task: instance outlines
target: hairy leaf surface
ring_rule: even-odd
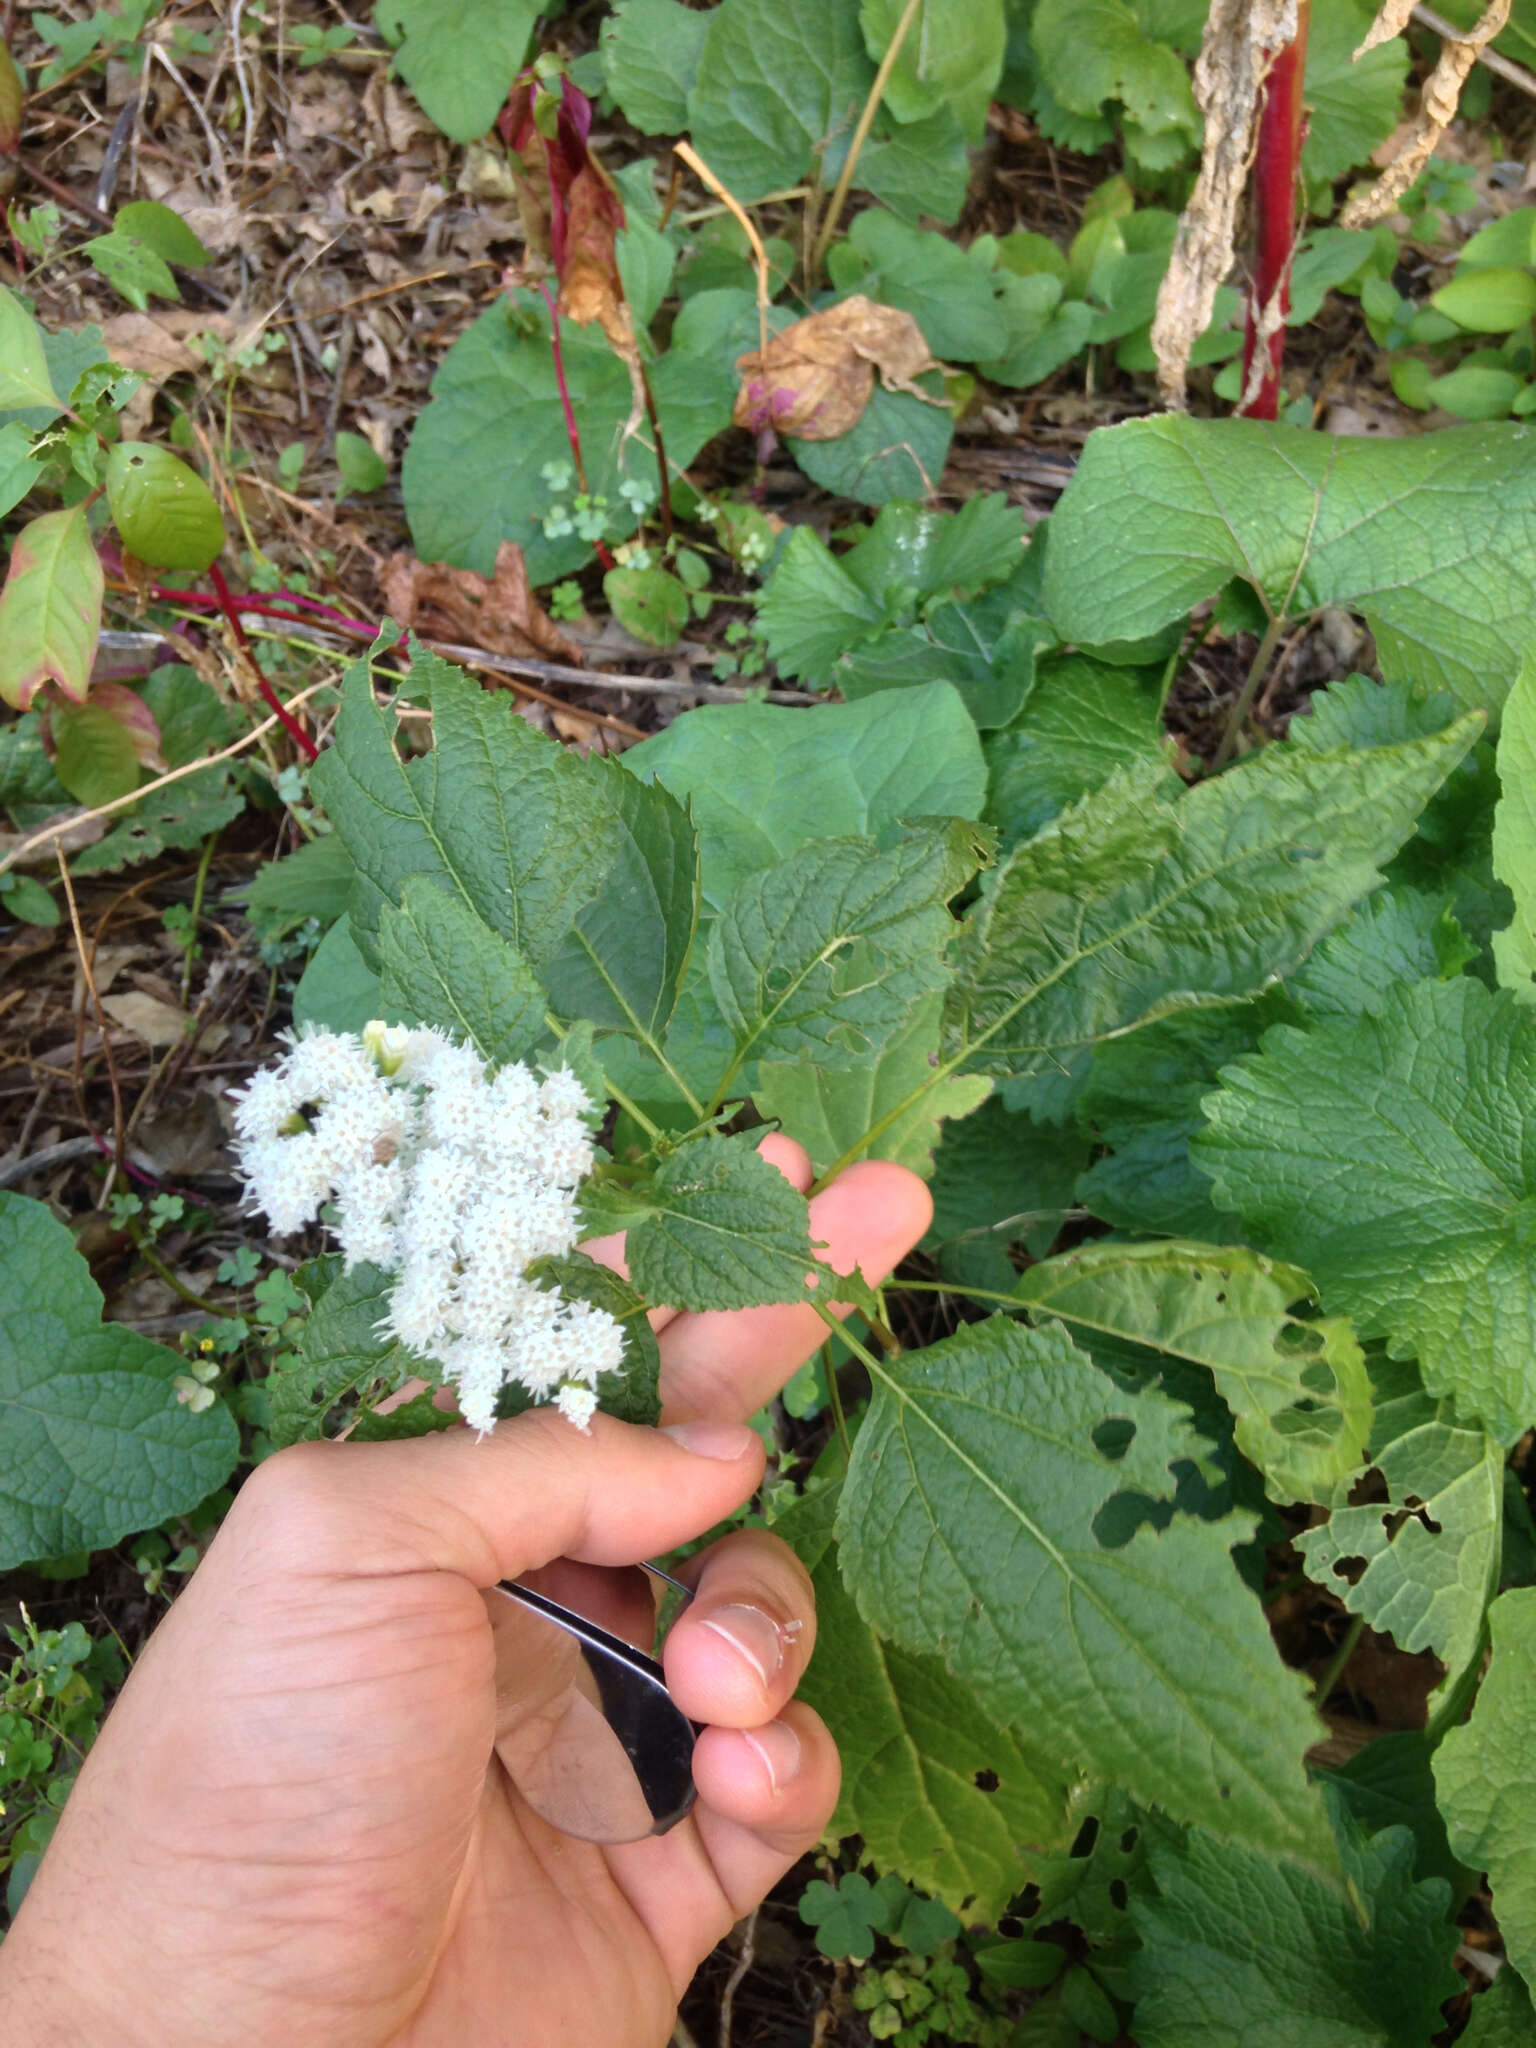
[[[1026,1727],[1067,1762],[1219,1834],[1327,1867],[1331,1856],[1320,1806],[1306,1784],[1300,1758],[1317,1731],[1298,1675],[1281,1666],[1259,1608],[1234,1571],[1229,1548],[1251,1534],[1252,1518],[1235,1513],[1213,1523],[1177,1516],[1162,1530],[1142,1525],[1120,1548],[1106,1548],[1094,1528],[1102,1505],[1121,1491],[1162,1500],[1174,1490],[1169,1464],[1201,1454],[1181,1407],[1156,1393],[1123,1393],[1057,1329],[1029,1330],[997,1317],[905,1359],[879,1378],[873,1405],[856,1441],[839,1517],[843,1567],[862,1614],[884,1634],[914,1652],[940,1656],[1003,1725]]]
[[[1429,1392],[1450,1397],[1463,1420],[1480,1420],[1505,1442],[1520,1434],[1536,1411],[1536,1015],[1506,992],[1496,997],[1470,977],[1400,989],[1377,1017],[1270,1031],[1258,1053],[1223,1071],[1221,1091],[1205,1099],[1210,1125],[1193,1143],[1194,1158],[1213,1181],[1215,1196],[1267,1244],[1306,1267],[1318,1284],[1327,1307],[1350,1314],[1361,1336],[1386,1338],[1395,1357],[1417,1356]]]
[[[1103,429],[1092,436],[1054,519],[1044,592],[1047,611],[1064,640],[1093,641],[1111,616],[1127,638],[1152,633],[1216,593],[1235,574],[1252,584],[1279,615],[1292,617],[1328,603],[1359,611],[1371,626],[1384,672],[1409,684],[1449,690],[1463,706],[1498,708],[1524,655],[1536,600],[1536,431],[1527,426],[1483,425],[1410,438],[1354,439],[1241,420],[1203,421],[1169,415]]]
[[[1015,1291],[1021,1299],[1081,1330],[1130,1342],[1206,1368],[1234,1417],[1236,1446],[1261,1470],[1272,1498],[1283,1502],[1327,1500],[1360,1467],[1372,1424],[1371,1389],[1362,1354],[1345,1321],[1302,1321],[1291,1310],[1315,1295],[1307,1274],[1246,1249],[1175,1242],[1163,1244],[1090,1244],[1035,1266],[1018,1279]]]
[[[946,1027],[948,1049],[984,1071],[1019,1076],[1080,1073],[1091,1045],[1185,1007],[1240,998],[1300,964],[1318,937],[1379,880],[1381,866],[1406,837],[1425,801],[1473,739],[1479,720],[1470,716],[1444,734],[1391,747],[1317,754],[1278,748],[1170,803],[1160,765],[1122,771],[1009,858],[963,928]]]
[[[386,902],[380,915],[379,944],[383,1002],[394,1013],[404,1014],[474,1045],[485,1061],[498,1066],[520,1058],[545,1034],[546,996],[526,958],[463,903],[426,882],[412,879],[405,884],[399,909]]]
[[[1073,654],[1042,659],[1035,671],[1034,686],[1020,712],[1005,729],[989,736],[985,747],[990,780],[986,817],[1001,828],[1005,849],[1033,836],[1070,805],[1104,784],[1117,769],[1167,762],[1161,719],[1164,690],[1163,670],[1118,667]]]
[[[34,1559],[108,1546],[133,1531],[193,1508],[227,1478],[239,1452],[238,1433],[228,1409],[220,1402],[198,1414],[180,1402],[173,1382],[186,1363],[179,1354],[119,1324],[102,1322],[102,1297],[69,1231],[39,1202],[0,1191],[0,1265],[7,1283],[0,1321],[0,1565],[9,1568]]]
[[[1515,916],[1507,930],[1494,933],[1493,948],[1500,981],[1527,1002],[1536,1002],[1536,651],[1528,653],[1506,703],[1498,745],[1497,761],[1501,792],[1494,816],[1492,848],[1494,871],[1514,896]]]
[[[635,1283],[651,1303],[686,1310],[733,1309],[803,1299],[813,1264],[805,1197],[756,1150],[757,1134],[748,1132],[729,1137],[708,1134],[665,1157],[644,1197],[637,1197],[625,1251]]]

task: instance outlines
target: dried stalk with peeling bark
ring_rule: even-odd
[[[1438,61],[1423,89],[1420,113],[1402,148],[1369,191],[1350,201],[1339,218],[1342,228],[1363,228],[1386,216],[1414,183],[1456,113],[1464,83],[1478,57],[1507,24],[1512,0],[1493,0],[1465,36],[1445,39]],[[1399,0],[1386,0],[1357,56],[1406,25],[1413,8]]]
[[[1167,273],[1163,281],[1151,333],[1162,396],[1170,409],[1184,407],[1188,361],[1194,343],[1209,322],[1217,290],[1232,264],[1237,214],[1252,157],[1261,94],[1273,53],[1290,45],[1296,34],[1298,0],[1213,0],[1194,76],[1194,93],[1205,119],[1205,141],[1197,183],[1182,216]]]

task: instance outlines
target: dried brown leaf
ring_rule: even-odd
[[[1378,14],[1366,36],[1353,52],[1353,59],[1357,61],[1361,56],[1382,43],[1406,31],[1411,21],[1416,0],[1382,0]]]
[[[1444,37],[1436,67],[1423,86],[1419,114],[1399,152],[1368,191],[1350,200],[1339,218],[1343,228],[1364,228],[1391,213],[1422,171],[1457,110],[1464,83],[1479,55],[1507,25],[1512,0],[1492,0],[1464,37]],[[1394,0],[1388,0],[1363,49],[1381,38],[1377,33],[1388,14],[1395,16]]]
[[[582,652],[565,638],[532,595],[521,548],[506,540],[499,548],[492,577],[440,563],[427,565],[405,551],[389,557],[379,578],[389,616],[403,627],[416,629],[426,638],[470,645],[498,654],[540,658],[580,665]]]
[[[734,410],[735,423],[757,433],[769,428],[786,435],[812,441],[833,440],[848,432],[858,421],[872,397],[877,372],[885,390],[905,392],[931,403],[944,404],[915,383],[919,375],[939,368],[914,317],[856,294],[829,310],[806,317],[769,340],[766,347],[738,357],[737,368],[742,380]]]

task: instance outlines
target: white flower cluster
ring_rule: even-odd
[[[321,1032],[295,1038],[283,1059],[256,1074],[236,1100],[235,1119],[248,1195],[280,1234],[298,1229],[335,1202],[335,1230],[348,1267],[367,1261],[395,1275],[382,1328],[456,1382],[461,1414],[478,1431],[492,1428],[499,1389],[516,1383],[584,1428],[596,1408],[598,1378],[622,1366],[623,1331],[612,1315],[524,1277],[532,1261],[571,1250],[577,1239],[575,1188],[592,1165],[593,1145],[582,1116],[593,1107],[575,1074],[560,1068],[543,1079],[518,1062],[490,1075],[474,1049],[429,1029],[406,1030],[373,1023],[361,1036]]]

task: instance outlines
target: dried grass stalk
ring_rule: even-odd
[[[1339,219],[1342,228],[1363,228],[1391,213],[1423,169],[1456,112],[1464,82],[1482,51],[1506,27],[1512,0],[1493,0],[1465,36],[1445,38],[1436,67],[1424,86],[1419,115],[1394,160],[1385,167],[1374,186],[1348,203]],[[1387,0],[1362,49],[1367,49],[1404,26],[1413,9],[1397,0]]]
[[[1194,74],[1194,93],[1205,119],[1204,149],[1196,186],[1182,215],[1151,331],[1163,400],[1172,409],[1184,408],[1187,368],[1192,346],[1209,322],[1217,290],[1232,265],[1238,211],[1250,166],[1263,83],[1274,54],[1289,45],[1297,31],[1298,0],[1213,0]]]

